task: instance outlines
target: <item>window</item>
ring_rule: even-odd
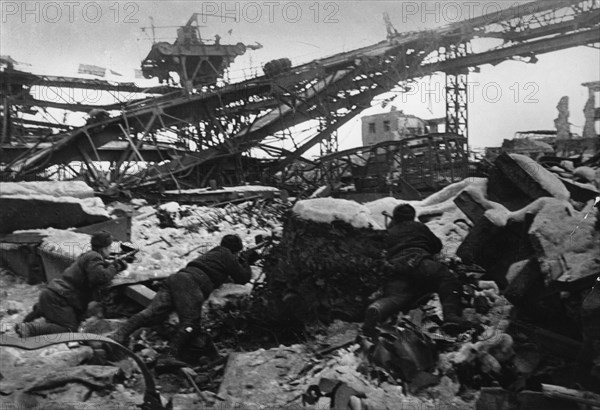
[[[384,131],[390,131],[391,129],[390,125],[390,121],[388,120],[387,120],[383,122],[383,125]]]
[[[373,134],[376,133],[375,123],[370,123],[368,124],[369,128],[369,133]]]

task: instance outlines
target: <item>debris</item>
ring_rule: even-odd
[[[545,169],[537,162],[528,157],[518,154],[509,154],[503,153],[496,159],[495,166],[510,180],[512,184],[523,192],[532,200],[547,196],[565,200],[569,199],[569,193],[557,176]]]
[[[557,131],[557,139],[570,139],[571,137],[570,131],[569,114],[569,96],[563,96],[560,100],[557,106],[558,113],[558,117],[554,121],[555,126]]]

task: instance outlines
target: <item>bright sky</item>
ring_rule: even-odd
[[[295,65],[318,58],[382,41],[387,36],[382,13],[387,11],[398,32],[434,28],[485,12],[492,13],[512,5],[514,1],[403,2],[397,1],[298,1],[294,2],[266,1],[223,2],[219,1],[109,1],[95,2],[81,1],[29,2],[0,0],[0,53],[32,66],[17,67],[34,73],[73,76],[80,63],[107,67],[124,75],[107,79],[132,81],[133,73],[151,48],[150,31],[141,32],[141,27],[149,27],[151,16],[156,26],[172,26],[156,30],[157,39],[173,42],[177,26],[185,24],[193,12],[202,12],[215,16],[225,15],[236,19],[216,17],[199,17],[202,36],[212,40],[217,33],[222,37],[221,43],[261,43],[264,49],[248,52],[237,59],[231,70],[231,78],[262,74],[261,65],[272,59],[286,57]],[[577,48],[538,56],[539,61],[534,65],[511,61],[495,66],[482,66],[479,73],[470,74],[469,135],[471,147],[498,146],[504,138],[511,138],[517,130],[555,129],[553,121],[557,116],[556,106],[561,96],[569,96],[572,131],[581,135],[584,119],[582,111],[588,92],[580,83],[600,80],[600,50],[588,47]],[[416,96],[398,96],[394,103],[406,112],[425,118],[444,117],[443,77],[436,76],[421,80]],[[360,122],[357,117],[339,130],[340,149],[361,145]],[[377,112],[381,109],[374,105],[367,113]]]

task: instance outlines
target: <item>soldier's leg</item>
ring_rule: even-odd
[[[149,305],[145,309],[129,318],[126,322],[118,327],[118,328],[110,337],[119,343],[124,344],[127,342],[129,335],[139,328],[146,325],[164,320],[173,308],[171,296],[169,291],[167,288],[163,288],[158,291]]]
[[[170,341],[169,348],[165,357],[160,359],[157,363],[157,368],[167,368],[188,367],[186,363],[176,359],[181,356],[182,349],[190,343],[200,332],[200,328],[202,305],[205,299],[202,291],[199,285],[194,279],[193,274],[186,272],[178,272],[170,277],[168,284],[172,297],[174,306],[179,318],[179,327],[177,331]]]
[[[445,322],[465,322],[461,319],[462,313],[462,305],[461,301],[462,291],[462,286],[456,274],[452,273],[444,264],[428,259],[424,259],[419,266],[419,270],[421,275],[421,284],[438,293],[442,307]]]
[[[391,316],[399,312],[404,308],[409,306],[414,297],[415,288],[407,279],[395,279],[384,286],[384,296],[373,303],[368,307],[365,315],[364,328],[371,329],[379,323],[384,321]]]
[[[79,324],[74,308],[69,305],[66,300],[54,292],[48,289],[44,289],[40,294],[39,301],[35,309],[46,319],[45,323],[26,322],[19,325],[16,329],[18,334],[22,337],[29,337],[50,334],[70,332],[77,332]]]
[[[178,315],[181,329],[185,329],[192,328],[194,333],[199,329],[200,325],[202,308],[205,298],[203,293],[193,274],[186,272],[178,272],[170,278],[169,285],[172,295],[177,295],[177,297],[173,297],[173,304]]]

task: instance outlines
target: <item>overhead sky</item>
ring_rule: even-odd
[[[71,76],[76,75],[78,64],[91,64],[109,68],[123,76],[107,76],[109,80],[130,81],[151,47],[151,29],[140,29],[151,26],[151,17],[157,27],[155,40],[173,42],[177,26],[185,24],[192,12],[205,12],[199,19],[203,38],[211,40],[219,33],[222,43],[260,43],[264,47],[239,57],[231,68],[231,80],[262,73],[261,66],[271,59],[288,57],[294,65],[381,41],[386,38],[386,28],[381,14],[388,12],[395,28],[400,32],[429,29],[486,13],[495,13],[517,3],[513,1],[419,1],[415,2],[387,1],[252,1],[232,2],[210,1],[69,1],[29,2],[0,0],[0,54],[31,65],[17,67],[35,73]],[[470,73],[469,133],[470,145],[475,147],[496,146],[519,130],[555,129],[553,121],[557,116],[556,106],[561,96],[569,96],[572,131],[581,135],[584,119],[582,111],[588,95],[581,83],[600,80],[600,50],[589,47],[579,47],[539,56],[536,64],[508,61],[495,66],[483,65],[478,73]],[[398,96],[394,102],[398,109],[425,118],[443,117],[445,111],[442,75],[421,79],[414,96]],[[340,149],[360,145],[360,122],[357,117],[339,130]],[[367,113],[382,111],[376,99]]]

